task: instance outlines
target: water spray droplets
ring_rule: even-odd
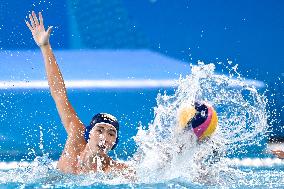
[[[189,160],[194,159],[195,155],[201,152],[212,153],[212,148],[218,147],[222,155],[228,148],[237,149],[246,143],[242,141],[250,141],[252,144],[259,145],[259,141],[265,136],[260,134],[265,133],[267,126],[266,100],[265,96],[259,94],[255,87],[247,84],[237,71],[238,65],[231,66],[229,60],[226,68],[231,76],[221,75],[214,74],[215,64],[209,64],[199,61],[197,65],[191,65],[191,74],[184,78],[178,79],[178,87],[174,95],[160,94],[157,97],[157,106],[155,109],[155,118],[152,124],[149,125],[149,128],[146,132],[141,126],[135,139],[139,146],[138,153],[144,154],[138,166],[145,177],[148,177],[150,171],[152,176],[162,170],[171,178],[174,177],[187,176],[192,179],[192,175],[196,174],[198,166],[187,164],[180,165],[180,161],[184,159]],[[184,135],[176,133],[177,123],[177,112],[180,106],[184,104],[192,104],[197,101],[205,101],[212,105],[216,110],[218,115],[218,127],[216,133],[212,137],[212,142],[205,143],[201,145],[196,142],[197,141],[193,132],[189,131]],[[151,154],[155,154],[155,156],[165,160],[163,163],[157,161],[151,160]],[[227,169],[228,165],[224,164],[219,169]],[[184,170],[179,172],[174,173],[174,170]],[[179,146],[183,146],[178,150],[174,148]],[[258,135],[262,136],[255,140]],[[188,150],[181,150],[183,148]]]

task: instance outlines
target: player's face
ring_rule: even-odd
[[[117,136],[117,131],[115,127],[109,124],[103,123],[98,123],[93,128],[90,133],[90,137],[89,144],[91,148],[98,148],[99,152],[108,153],[106,152],[110,151],[114,144],[115,144]]]

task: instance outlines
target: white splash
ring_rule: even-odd
[[[174,95],[160,94],[157,97],[157,106],[155,109],[155,120],[150,124],[148,129],[144,129],[140,127],[135,140],[139,147],[134,159],[137,164],[136,168],[141,181],[155,182],[158,180],[168,180],[181,177],[186,178],[193,182],[210,182],[215,181],[227,183],[228,179],[239,177],[239,171],[231,170],[229,166],[230,162],[225,159],[225,155],[247,144],[248,140],[252,144],[257,145],[265,136],[267,125],[266,100],[264,95],[259,94],[255,86],[247,84],[236,71],[235,66],[230,76],[220,75],[214,74],[215,64],[210,64],[206,65],[201,62],[196,66],[192,66],[192,74],[184,78],[180,78],[177,84],[178,87]],[[177,132],[177,114],[179,107],[188,104],[192,104],[196,101],[205,101],[209,103],[216,109],[218,116],[218,128],[214,135],[207,141],[198,142],[192,131]],[[238,79],[232,79],[235,73]],[[220,174],[225,172],[229,174]],[[221,178],[221,175],[226,176]]]

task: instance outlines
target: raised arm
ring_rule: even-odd
[[[31,32],[34,39],[36,43],[40,48],[43,56],[45,65],[46,73],[51,94],[54,100],[59,114],[62,122],[67,132],[68,136],[71,134],[79,134],[84,132],[85,127],[79,119],[68,99],[66,90],[64,82],[62,75],[58,66],[49,41],[51,31],[52,27],[48,27],[47,32],[44,27],[42,14],[39,12],[39,20],[34,12],[29,15],[30,23],[27,20],[26,23]]]

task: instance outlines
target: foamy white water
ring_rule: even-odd
[[[230,169],[230,175],[236,178],[238,174],[243,175],[238,171],[234,171],[229,168],[232,163],[237,166],[246,165],[269,165],[268,160],[258,162],[258,158],[248,163],[249,160],[232,161],[225,158],[226,155],[246,145],[249,140],[250,145],[257,146],[265,137],[267,126],[266,97],[259,93],[255,86],[248,83],[235,71],[228,76],[214,74],[215,64],[209,64],[199,63],[199,66],[192,66],[192,74],[180,79],[177,83],[178,87],[174,95],[159,94],[157,98],[157,106],[155,109],[155,118],[147,130],[140,128],[135,139],[139,147],[134,160],[138,162],[137,168],[139,176],[145,180],[153,183],[156,179],[160,180],[184,177],[193,182],[210,182],[215,179],[226,184],[228,178],[224,175],[219,174]],[[204,101],[210,104],[216,109],[218,116],[218,128],[215,134],[208,141],[199,143],[192,131],[178,133],[177,130],[178,120],[177,120],[179,108],[188,104],[192,104],[196,101]],[[280,163],[279,160],[275,160],[275,164]]]

